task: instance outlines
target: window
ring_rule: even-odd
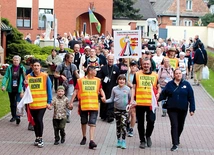
[[[175,26],[176,26],[176,20],[172,20],[172,25]]]
[[[31,8],[17,8],[17,27],[20,28],[31,28]]]
[[[53,14],[53,9],[39,9],[39,20],[38,24],[40,24],[37,26],[41,29],[45,29],[46,25],[46,21],[43,20],[42,17],[44,14]],[[52,28],[52,24],[53,24],[51,21],[51,26]]]
[[[186,0],[186,10],[192,10],[192,0]]]
[[[184,20],[184,26],[192,26],[192,21],[190,20]]]

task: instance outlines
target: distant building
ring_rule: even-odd
[[[118,30],[129,30],[134,29],[141,30],[142,37],[146,38],[149,37],[148,31],[148,27],[147,20],[149,18],[157,18],[157,16],[150,2],[150,0],[136,0],[133,8],[140,9],[139,14],[143,16],[144,17],[140,20],[136,20],[125,18],[121,18],[113,19],[112,27],[113,31]]]
[[[180,20],[179,25],[182,26],[194,26],[194,24],[198,22],[199,18],[203,16],[208,13],[209,13],[209,10],[205,1],[206,0],[180,0]],[[177,5],[177,0],[153,0],[153,7],[157,15],[160,29],[161,28],[166,28],[167,25],[176,25]]]
[[[111,33],[112,29],[112,20],[113,0],[93,0],[93,2],[90,0],[9,0],[11,1],[5,0],[0,0],[0,4],[2,5],[2,17],[8,18],[12,25],[17,28],[25,35],[30,32],[32,40],[35,40],[37,34],[41,34],[45,32],[45,24],[46,22],[42,20],[42,14],[55,14],[58,22],[58,33],[62,35],[66,32],[73,34],[74,30],[78,30],[79,32],[83,31],[83,24],[86,23],[86,33],[91,35],[91,30],[93,34],[98,34],[96,29],[95,24],[92,24],[92,29],[90,29],[88,8],[91,8],[101,25],[101,32],[100,34],[108,32]]]

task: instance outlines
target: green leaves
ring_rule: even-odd
[[[114,20],[116,18],[124,18],[133,19],[137,20],[142,18],[143,16],[139,14],[138,14],[140,10],[141,9],[136,9],[132,6],[135,4],[135,1],[131,0],[114,0],[113,3],[113,16]]]
[[[206,14],[202,17],[201,18],[203,26],[207,26],[209,23],[214,22],[214,15],[210,13]]]

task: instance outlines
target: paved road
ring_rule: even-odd
[[[139,147],[139,140],[136,125],[134,131],[134,138],[127,137],[127,149],[123,150],[115,147],[116,143],[115,122],[111,124],[101,121],[103,120],[98,119],[96,131],[95,141],[98,145],[97,150],[88,150],[88,140],[86,146],[79,146],[82,136],[81,137],[80,119],[77,113],[77,102],[72,113],[72,122],[66,125],[66,143],[57,146],[53,145],[54,139],[52,123],[52,115],[53,111],[47,111],[44,118],[44,134],[43,138],[45,142],[45,148],[39,148],[33,145],[34,139],[34,132],[27,130],[27,120],[24,116],[19,126],[14,123],[9,122],[11,116],[8,115],[0,120],[0,155],[37,155],[41,154],[48,155],[69,155],[67,154],[78,155],[105,155],[103,154],[111,155],[130,154],[139,155],[137,154],[156,155],[176,154],[183,155],[199,155],[197,154],[209,155],[214,154],[214,123],[213,119],[214,115],[214,102],[199,85],[194,87],[196,99],[196,112],[193,117],[187,116],[184,132],[181,137],[181,144],[178,151],[174,152],[170,152],[171,144],[169,117],[161,118],[161,108],[157,109],[157,118],[154,131],[152,137],[153,144],[151,148],[141,149]]]

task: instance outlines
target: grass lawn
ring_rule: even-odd
[[[208,80],[202,80],[202,82],[201,82],[203,86],[210,95],[214,98],[214,88],[213,90],[214,86],[214,81],[213,83],[214,77],[214,72],[212,70],[208,70],[210,71],[210,75]]]
[[[10,112],[9,100],[8,93],[6,91],[4,92],[0,90],[0,97],[1,95],[0,104],[0,118],[4,116]]]

